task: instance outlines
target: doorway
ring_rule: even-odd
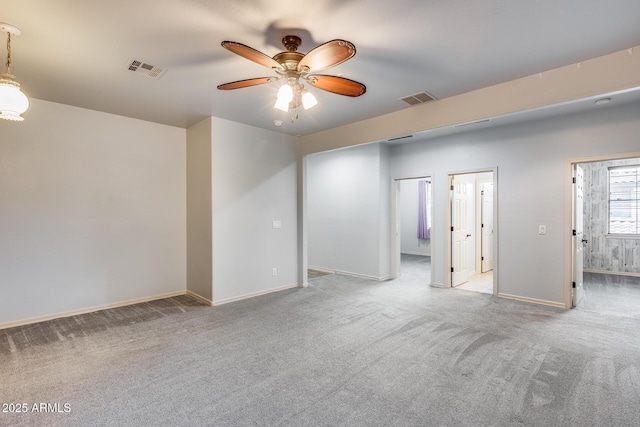
[[[407,276],[427,284],[433,284],[433,271],[431,267],[432,262],[433,234],[433,181],[430,175],[401,178],[392,178],[392,201],[391,278],[395,279],[401,276]]]
[[[495,170],[480,170],[449,175],[450,192],[449,215],[449,285],[453,288],[492,294],[497,294],[497,275],[493,273],[496,269],[497,238],[496,227],[497,222]]]
[[[640,261],[634,254],[640,252],[640,215],[638,211],[640,203],[640,155],[604,156],[568,161],[568,180],[570,187],[567,214],[570,218],[567,223],[570,227],[566,232],[569,238],[565,247],[570,261],[565,264],[565,276],[567,285],[565,289],[565,307],[598,312],[611,311],[623,314],[640,313]]]

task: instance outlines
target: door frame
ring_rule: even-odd
[[[585,254],[584,236],[584,169],[577,163],[572,164],[572,265],[572,308],[577,307],[580,303],[584,296],[583,276],[584,272],[584,252]],[[582,205],[575,203],[579,197]],[[576,256],[579,252],[580,257]]]
[[[477,266],[478,270],[482,273],[483,268],[484,242],[485,241],[484,234],[485,230],[483,225],[484,223],[484,201],[486,196],[484,194],[484,184],[491,184],[491,202],[493,203],[494,194],[493,193],[493,182],[486,182],[479,182],[478,191],[478,206],[480,206],[480,214],[478,217],[478,222],[477,227],[480,231],[480,238],[477,247],[477,254],[478,252],[477,261],[478,265]],[[491,213],[492,227],[491,236],[493,236],[493,204]],[[492,252],[491,266],[491,270],[493,270],[493,254]],[[493,243],[492,239],[491,237],[492,245]]]
[[[456,175],[473,174],[489,172],[493,173],[493,184],[494,188],[493,197],[494,208],[493,215],[494,226],[493,243],[494,266],[493,271],[493,295],[499,295],[499,248],[498,244],[499,228],[498,213],[499,209],[498,198],[499,189],[498,184],[498,167],[484,168],[452,172],[448,173],[448,187],[447,216],[446,233],[447,237],[445,282],[445,286],[453,290],[452,281],[453,276],[451,271],[452,265],[452,238],[451,234],[452,220],[452,204],[453,200],[452,187],[453,179]]]
[[[430,285],[434,285],[434,262],[433,264],[435,246],[434,241],[435,220],[434,215],[434,196],[435,180],[433,174],[421,174],[417,175],[396,177],[391,177],[391,268],[390,275],[391,279],[395,279],[399,276],[400,268],[401,246],[399,243],[401,230],[398,227],[398,222],[401,215],[400,198],[398,195],[400,192],[400,181],[423,179],[429,179],[431,183],[431,204],[429,207],[429,213],[431,220],[431,227],[432,231],[430,240],[431,254]]]
[[[631,158],[640,158],[640,151],[634,152],[611,154],[605,154],[588,157],[572,158],[565,161],[565,204],[564,209],[565,213],[564,242],[565,255],[564,272],[564,281],[565,285],[564,292],[564,304],[566,309],[572,309],[572,283],[574,259],[573,246],[572,248],[573,237],[572,233],[573,227],[572,219],[573,211],[573,194],[572,189],[573,167],[576,164],[601,162]]]

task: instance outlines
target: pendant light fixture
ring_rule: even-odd
[[[10,67],[11,63],[11,35],[21,35],[20,29],[10,24],[4,23],[0,23],[0,30],[7,33],[7,52],[6,69],[4,73],[0,74],[0,118],[13,121],[22,121],[25,119],[20,115],[28,109],[29,105],[29,99],[21,92],[19,83],[15,81],[15,77],[11,73]]]

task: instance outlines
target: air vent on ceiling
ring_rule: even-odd
[[[159,67],[154,66],[139,60],[131,59],[127,64],[127,69],[137,74],[142,75],[156,79],[158,79],[164,75],[167,70]]]
[[[463,127],[478,124],[488,122],[491,120],[489,119],[482,119],[476,121],[468,122],[454,125],[455,128]]]
[[[390,142],[406,139],[411,138],[413,138],[413,135],[403,135],[405,136],[401,136],[388,139],[387,141]]]
[[[399,99],[411,105],[415,105],[433,101],[438,99],[426,92],[421,92],[401,98]]]

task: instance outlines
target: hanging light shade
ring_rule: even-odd
[[[293,100],[293,91],[292,87],[288,84],[283,84],[278,91],[277,95],[277,99],[273,107],[282,111],[286,112],[288,111],[290,102]]]
[[[27,110],[29,106],[28,98],[20,91],[20,86],[17,82],[6,79],[0,79],[0,118],[13,121],[21,121],[25,119],[20,115]]]
[[[0,30],[7,32],[7,52],[6,71],[0,75],[0,118],[13,121],[20,121],[25,120],[21,115],[29,108],[29,101],[25,94],[20,89],[20,84],[15,81],[15,76],[12,75],[10,70],[11,60],[11,34],[19,35],[20,31],[18,28],[6,23],[0,23]]]
[[[274,108],[278,109],[285,112],[288,112],[289,106],[290,101],[289,101],[284,98],[277,98],[277,99],[274,105]]]
[[[305,109],[309,109],[316,105],[318,102],[314,95],[311,93],[305,90],[302,96],[302,102]]]

